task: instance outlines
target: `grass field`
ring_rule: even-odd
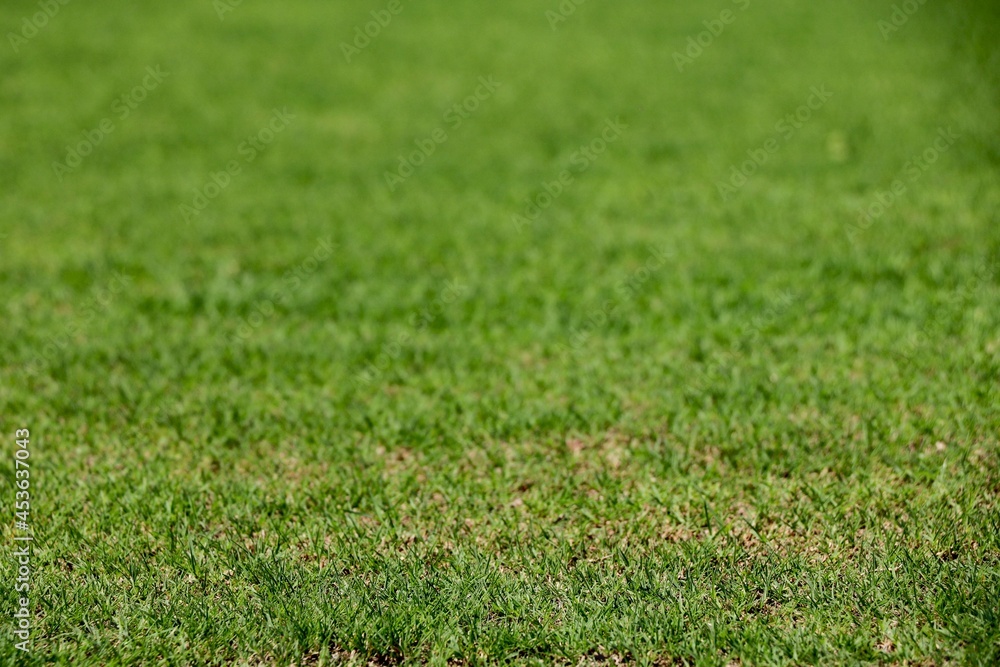
[[[15,515],[16,482],[27,481],[31,510],[3,524],[3,664],[131,665],[136,664],[990,665],[1000,663],[1000,83],[994,2],[853,2],[558,2],[177,0],[171,3],[53,2],[10,0],[0,10],[0,289],[4,506]],[[17,592],[19,536],[33,534],[27,592]],[[13,634],[23,595],[30,610],[29,645]]]

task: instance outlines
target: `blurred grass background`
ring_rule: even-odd
[[[997,8],[992,2],[926,3],[885,40],[880,28],[895,3],[695,2],[585,2],[553,31],[544,14],[558,3],[402,2],[403,10],[348,64],[340,47],[385,4],[245,1],[221,18],[209,0],[152,5],[67,3],[28,43],[0,48],[0,275],[5,311],[0,343],[4,432],[27,426],[38,435],[39,647],[59,661],[204,661],[357,652],[358,659],[569,660],[611,649],[638,659],[672,656],[704,664],[874,660],[989,661],[997,656],[997,623],[983,596],[996,581],[998,187]],[[608,521],[636,522],[645,538],[666,530],[639,509],[668,507],[671,531],[725,531],[741,512],[800,512],[803,485],[831,495],[810,507],[827,521],[834,566],[800,561],[787,553],[752,561],[748,581],[844,577],[850,589],[823,602],[789,592],[773,617],[703,600],[722,585],[713,558],[739,564],[746,547],[710,541],[637,547],[607,535],[595,548],[612,559],[587,586],[566,572],[566,555],[543,536],[562,520],[583,534]],[[816,86],[834,94],[727,202],[717,187]],[[157,65],[170,75],[61,182],[52,167]],[[652,605],[662,591],[618,578],[636,564],[673,578],[685,556],[705,569],[689,593],[706,605],[703,620]],[[511,221],[616,117],[628,129],[524,231]],[[191,223],[179,211],[284,107],[295,118]],[[853,243],[847,231],[945,126],[960,139]],[[557,605],[537,624],[525,610],[550,578],[569,577],[582,605],[616,598],[641,602],[575,616]],[[449,137],[395,192],[386,187],[385,173],[439,126]],[[737,18],[681,73],[673,56],[726,8]],[[840,614],[875,585],[899,627],[895,653],[875,652],[886,631],[876,608]],[[379,593],[407,591],[442,562],[480,572],[439,587],[381,601]],[[490,75],[502,85],[457,129],[443,117]],[[462,586],[483,579],[482,601],[510,587],[509,627],[465,597]],[[850,539],[904,515],[927,526],[931,537]],[[844,554],[859,551],[880,568],[903,564],[909,580],[878,584]],[[625,300],[616,286],[639,275],[652,247],[669,249],[670,259]],[[328,237],[334,254],[295,284],[285,280]],[[39,7],[19,0],[0,7],[5,35]],[[439,299],[450,280],[463,289],[422,328],[413,319]],[[496,515],[503,527],[460,535],[448,531]],[[383,555],[385,545],[411,550],[412,572]],[[525,580],[496,582],[490,554]],[[386,353],[392,361],[369,383],[357,376]],[[609,320],[579,335],[610,299],[618,305]],[[407,515],[406,505],[435,502],[447,497],[447,509]],[[94,299],[117,275],[127,285],[104,304]],[[907,597],[932,571],[948,585]],[[267,312],[239,345],[232,340],[268,302]],[[944,576],[937,553],[963,552]],[[484,544],[536,544],[534,554]],[[595,489],[590,506],[570,491]]]

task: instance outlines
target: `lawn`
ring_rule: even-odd
[[[989,0],[794,2],[790,0],[473,2],[468,0],[82,2],[11,0],[0,6],[0,374],[0,430],[3,448],[2,664],[103,665],[681,665],[996,665],[1000,660],[1000,53],[995,45],[1000,13]]]

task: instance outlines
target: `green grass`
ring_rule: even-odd
[[[545,2],[407,1],[373,41],[346,63],[341,45],[388,3],[244,2],[219,19],[210,0],[144,3],[73,1],[15,53],[7,36],[0,47],[0,257],[0,397],[5,503],[14,513],[14,430],[31,429],[32,653],[21,654],[9,633],[18,604],[13,520],[4,524],[1,661],[12,664],[608,664],[785,665],[802,664],[989,665],[1000,662],[1000,226],[997,13],[988,2],[928,2],[885,40],[877,23],[892,14],[892,2],[584,2],[552,31]],[[735,19],[680,73],[674,55],[728,7]],[[723,199],[718,184],[771,139],[777,147],[743,185]],[[114,127],[73,170],[52,167],[107,118]],[[432,136],[435,152],[390,191],[385,174]],[[792,133],[775,127],[817,88],[833,93]],[[39,9],[31,0],[11,0],[0,9],[4,36]],[[120,100],[158,66],[166,73],[126,115]],[[930,165],[907,164],[933,145],[942,127],[959,135]],[[599,156],[582,153],[611,120],[626,125]],[[275,108],[291,115],[255,149],[242,143],[271,123]],[[492,76],[497,82],[464,117],[451,112]],[[879,216],[858,218],[894,187],[903,188]],[[535,202],[562,177],[561,192],[536,216]]]

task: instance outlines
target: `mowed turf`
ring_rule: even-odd
[[[387,2],[69,2],[28,40],[10,40],[40,8],[28,0],[0,7],[0,254],[4,539],[0,617],[9,629],[22,594],[14,591],[14,429],[31,429],[32,653],[22,654],[6,634],[0,650],[4,663],[100,665],[165,664],[809,664],[988,665],[1000,662],[1000,415],[1000,198],[995,11],[988,2],[928,2],[895,17],[892,2],[562,2],[435,0]]]

